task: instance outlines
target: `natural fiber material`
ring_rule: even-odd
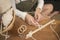
[[[29,38],[29,39],[25,39],[26,35],[29,31],[34,30],[37,28],[37,27],[34,26],[31,26],[25,23],[23,20],[20,19],[19,17],[16,17],[15,23],[14,23],[14,27],[9,31],[9,33],[11,36],[10,38],[8,38],[8,40],[32,40],[32,38]],[[50,29],[49,25],[47,27],[36,33],[32,36],[38,40],[58,40],[55,34],[52,32],[52,30]],[[21,35],[18,34],[18,32],[17,32],[18,29],[21,25],[26,25],[27,26],[27,30]],[[40,22],[40,24],[44,24],[47,23],[47,21],[49,21],[49,19],[46,20],[44,20],[44,22]],[[18,35],[19,35],[19,36]]]
[[[13,27],[13,24],[15,20],[15,14],[13,10],[13,16],[12,21],[11,19],[9,26],[8,24],[7,28],[0,32],[1,33],[3,33],[9,30]],[[6,27],[6,26],[5,25],[5,27]]]
[[[2,21],[4,25],[4,26],[8,26],[13,18],[13,12],[12,14],[13,9],[11,8],[9,11],[2,16]]]

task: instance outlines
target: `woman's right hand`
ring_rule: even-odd
[[[33,18],[35,17],[30,16],[32,15],[27,14],[25,20],[29,25],[32,25],[37,26],[38,24],[38,22]]]

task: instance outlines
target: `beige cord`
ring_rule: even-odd
[[[8,30],[5,35],[4,33],[3,35],[2,30],[3,30],[2,25],[2,21],[1,24],[1,30],[0,31],[1,31],[0,35],[4,36],[5,38],[5,40],[11,36],[7,35],[8,34]],[[6,28],[7,28],[7,27],[6,26]]]
[[[27,29],[27,26],[26,25],[22,25],[17,29],[19,30],[17,30],[19,34],[23,34]]]
[[[34,40],[38,40],[33,37],[33,36],[31,38]]]
[[[39,31],[42,31],[40,30],[44,28],[48,25],[49,25],[55,21],[54,19],[50,21],[44,25],[37,29],[33,31],[31,31],[26,35],[26,39],[30,38],[30,36],[31,38],[33,34]]]
[[[51,24],[50,26],[51,30],[55,33],[58,39],[59,40],[60,40],[60,38],[58,34],[54,29]]]

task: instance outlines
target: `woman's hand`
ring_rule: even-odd
[[[38,25],[38,24],[34,18],[35,17],[30,16],[32,15],[27,14],[26,17],[26,19],[25,19],[28,24],[30,25],[34,25],[34,26]]]
[[[44,19],[45,18],[41,13],[41,12],[40,8],[37,8],[35,12],[35,16],[34,16],[36,21],[38,22]]]

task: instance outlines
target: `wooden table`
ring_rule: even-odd
[[[31,26],[26,23],[20,18],[16,16],[16,19],[13,27],[9,32],[10,37],[6,40],[34,40],[31,38],[25,39],[25,35],[31,30],[34,30],[38,27],[32,26]],[[50,28],[49,26],[51,25],[49,25],[43,29],[42,30],[37,32],[38,33],[33,34],[33,37],[37,39],[35,40],[58,40],[58,39],[51,29]],[[56,19],[55,23],[56,21],[56,24],[54,28],[56,32],[60,35],[60,14],[55,16],[51,19]],[[18,36],[19,35],[17,31],[17,29],[22,25],[26,25],[27,26],[27,30],[22,34],[24,35]],[[40,22],[40,24],[44,24],[48,22],[50,20],[46,19],[48,20],[42,20],[44,21]],[[4,40],[4,37],[0,35],[0,40]]]
[[[11,35],[11,37],[6,40],[34,40],[31,38],[25,39],[25,35],[31,30],[34,30],[38,27],[32,26],[31,26],[26,23],[21,19],[18,17],[17,16],[14,24],[14,27],[9,31],[9,35]],[[40,31],[39,31],[32,36],[38,40],[58,40],[58,39],[51,29],[50,29],[49,25],[43,29]],[[23,25],[23,24],[27,26],[27,28],[28,28],[26,32],[25,31],[21,37],[17,36],[19,35],[17,31],[18,28],[22,25]],[[55,18],[56,20],[56,24],[57,22],[56,27],[53,28],[58,32],[59,35],[60,33],[60,26],[59,28],[60,24],[60,19],[59,18],[56,19],[56,17],[52,17]],[[45,24],[46,22],[47,21],[48,23],[49,20],[45,20],[44,22],[40,22],[41,24]],[[23,37],[22,38],[22,36],[23,36]],[[60,17],[59,15],[58,18],[59,16]]]

